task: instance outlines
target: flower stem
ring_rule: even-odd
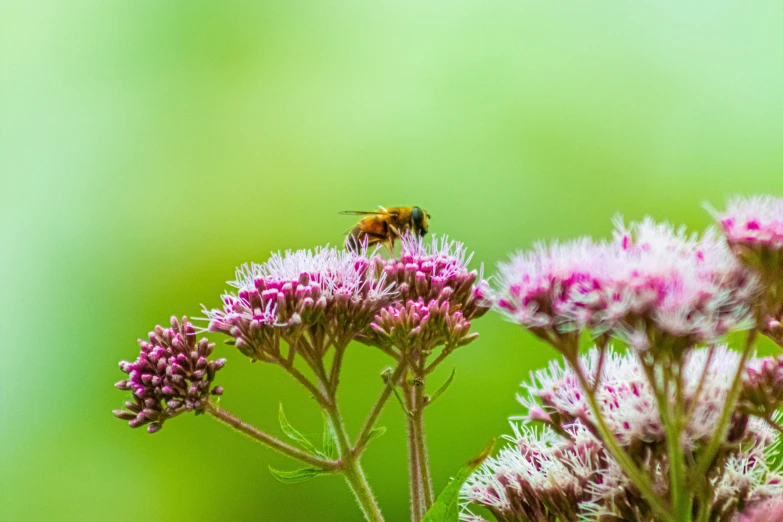
[[[341,415],[337,407],[334,406],[325,410],[335,431],[342,467],[341,471],[353,492],[366,520],[370,522],[383,522],[383,517],[360,464],[360,456],[353,453],[351,447],[346,428]]]
[[[628,477],[639,490],[654,511],[665,521],[674,521],[670,510],[655,491],[648,476],[643,473],[618,443],[615,436],[606,424],[597,401],[593,387],[589,384],[579,363],[578,354],[573,355],[567,358],[587,398],[594,417],[597,429],[607,449],[617,462]]]
[[[697,476],[704,476],[712,465],[717,454],[726,437],[731,419],[733,413],[741,390],[741,386],[745,372],[745,366],[749,356],[753,348],[757,334],[757,329],[754,328],[748,332],[745,346],[740,358],[737,369],[715,432],[710,442],[698,461],[697,468]]]
[[[664,389],[658,394],[659,411],[665,427],[667,450],[669,457],[670,482],[669,487],[676,520],[680,522],[686,522],[690,519],[689,506],[691,505],[689,493],[685,483],[685,466],[684,455],[681,443],[682,425],[681,421],[682,399],[681,375],[674,377],[670,371],[664,371]],[[676,377],[676,383],[675,404],[673,408],[670,402],[670,386]],[[655,386],[654,381],[651,385]]]
[[[701,397],[708,375],[709,369],[714,358],[717,348],[714,342],[709,348],[703,369],[695,392],[690,400],[690,404],[686,414],[685,413],[686,425],[690,424],[691,419]]]
[[[423,492],[421,482],[421,467],[419,463],[419,457],[415,431],[416,427],[412,420],[413,414],[408,414],[407,419],[409,461],[409,479],[411,503],[411,522],[421,522],[424,513],[423,508],[422,496]],[[403,385],[406,410],[411,413],[415,407],[414,386],[406,382]]]
[[[246,435],[266,446],[282,454],[323,470],[338,471],[340,467],[340,463],[323,459],[292,446],[270,435],[247,423],[220,407],[209,401],[205,407],[205,411],[217,420]]]
[[[434,502],[434,496],[425,435],[424,430],[424,396],[425,386],[423,378],[414,387],[415,409],[413,412],[413,416],[409,421],[413,422],[415,430],[415,440],[418,457],[423,495],[423,501],[425,514]]]

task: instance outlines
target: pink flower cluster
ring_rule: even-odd
[[[517,253],[508,263],[500,265],[500,287],[497,304],[511,319],[556,344],[558,337],[569,332],[592,329],[595,334],[608,333],[619,336],[641,350],[649,348],[651,334],[676,338],[688,345],[715,340],[733,329],[750,326],[749,302],[757,292],[756,281],[731,255],[723,241],[710,230],[701,237],[691,236],[666,224],[659,224],[648,219],[626,227],[619,221],[612,241],[597,242],[586,238],[563,244],[537,245],[532,252]]]
[[[118,389],[131,391],[133,400],[125,403],[126,410],[114,410],[115,417],[128,421],[132,428],[148,425],[148,432],[153,433],[159,431],[164,421],[187,411],[202,411],[210,395],[222,395],[222,387],[211,388],[216,372],[224,366],[226,359],[208,360],[214,346],[204,338],[197,342],[195,329],[184,317],[181,322],[172,316],[171,328],[165,329],[158,325],[149,335],[149,341],[139,340],[141,350],[137,359],[132,362],[122,361],[119,368],[130,377],[115,384]]]
[[[604,351],[602,364],[600,350],[594,349],[580,359],[580,366],[591,384],[596,382],[598,368],[604,364],[595,394],[604,420],[621,445],[635,452],[642,458],[653,448],[659,448],[665,440],[665,428],[660,417],[656,396],[638,358],[632,354],[621,354],[609,348]],[[689,421],[683,429],[682,446],[687,451],[691,451],[708,442],[714,434],[732,382],[725,376],[733,376],[738,369],[741,355],[722,344],[711,349],[698,349],[689,351],[682,370],[684,408],[690,411]],[[559,430],[577,421],[594,431],[595,418],[573,369],[553,360],[547,369],[536,371],[525,388],[527,393],[517,398],[528,409],[527,422],[544,421]],[[755,440],[769,432],[765,429],[753,431],[764,423],[750,422],[746,416],[736,416],[729,431],[736,439],[728,442],[734,443],[741,439]],[[751,391],[758,385],[754,366],[768,367],[765,361],[753,359],[747,371],[747,394],[755,396]],[[672,389],[669,399],[673,405],[676,399]]]
[[[768,196],[756,196],[754,197],[735,197],[729,200],[724,212],[714,212],[722,228],[727,239],[732,246],[743,247],[753,250],[770,252],[783,250],[783,198]]]
[[[525,386],[527,394],[519,399],[528,411],[521,427],[512,423],[513,434],[507,438],[512,444],[490,459],[468,479],[461,492],[466,507],[462,515],[463,521],[480,522],[486,519],[471,512],[470,506],[488,509],[497,519],[512,522],[527,522],[539,520],[628,520],[652,522],[659,519],[604,446],[594,426],[594,417],[573,370],[553,362],[548,369],[536,372]],[[594,387],[598,368],[604,368],[596,392],[601,412],[610,430],[633,461],[642,464],[658,492],[666,496],[669,489],[668,454],[665,443],[665,430],[660,419],[656,399],[635,353],[620,354],[607,348],[601,364],[599,351],[595,349],[580,359],[580,364]],[[783,496],[783,476],[769,464],[777,441],[776,433],[763,420],[736,413],[729,430],[729,439],[721,450],[721,467],[710,471],[708,477],[713,491],[708,520],[733,522],[743,508]],[[695,461],[698,453],[714,435],[730,386],[725,376],[737,371],[740,355],[720,345],[711,354],[708,349],[689,351],[683,370],[683,407],[690,413],[682,437],[682,445],[689,461]],[[543,422],[543,429],[530,428],[532,422]],[[755,359],[751,365],[766,366]],[[672,394],[669,399],[673,404],[677,398]]]
[[[421,299],[428,304],[433,300],[439,303],[448,302],[452,311],[459,311],[468,320],[480,317],[491,308],[487,298],[489,291],[489,284],[483,277],[483,265],[480,272],[467,269],[472,257],[462,243],[450,240],[445,236],[432,236],[429,241],[411,235],[403,236],[400,258],[376,261],[380,270],[399,293],[399,299],[404,302]]]
[[[229,283],[237,289],[236,293],[224,294],[222,309],[203,309],[209,321],[208,330],[223,333],[235,338],[237,348],[251,358],[265,360],[264,352],[274,351],[279,338],[292,339],[309,327],[323,327],[330,339],[340,339],[347,343],[353,335],[365,328],[382,307],[390,303],[395,295],[394,283],[388,281],[384,274],[376,275],[374,267],[379,258],[366,250],[339,250],[332,248],[319,248],[314,251],[306,250],[274,254],[266,263],[246,265],[237,270],[236,280]]]
[[[467,268],[472,257],[462,243],[434,236],[428,241],[409,235],[403,237],[400,258],[386,260],[376,259],[376,270],[399,291],[398,300],[381,310],[374,318],[370,329],[356,338],[362,342],[388,350],[396,347],[403,353],[408,353],[409,348],[415,348],[415,359],[420,355],[426,358],[437,346],[444,346],[444,356],[453,349],[468,344],[477,338],[478,334],[470,333],[471,321],[484,315],[491,307],[488,297],[489,285],[480,272]]]
[[[739,404],[740,409],[748,413],[771,420],[783,405],[783,356],[777,356],[751,360],[747,368]]]
[[[404,349],[412,347],[427,353],[437,346],[444,345],[452,349],[469,344],[478,337],[477,333],[469,333],[470,324],[459,311],[451,313],[449,301],[440,302],[434,299],[426,303],[422,297],[415,301],[399,302],[392,306],[383,309],[375,318],[371,328],[374,334],[368,344],[383,346],[396,346]]]
[[[737,518],[736,522],[778,522],[783,521],[783,497],[758,504],[749,508],[747,511]]]

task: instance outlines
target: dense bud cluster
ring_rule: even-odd
[[[383,309],[375,318],[371,326],[373,334],[367,342],[380,346],[415,347],[425,353],[430,352],[436,346],[445,345],[451,349],[468,344],[477,338],[477,333],[469,334],[470,322],[466,320],[460,311],[450,313],[450,301],[440,302],[434,299],[426,303],[422,297],[416,301],[399,302],[392,306]]]
[[[225,359],[208,360],[214,346],[205,339],[197,341],[194,327],[183,317],[181,324],[176,317],[171,317],[171,328],[165,329],[158,325],[149,335],[149,341],[139,340],[141,350],[137,359],[132,362],[122,361],[119,368],[130,377],[116,384],[117,389],[131,390],[133,401],[125,402],[125,410],[115,410],[114,414],[120,419],[127,420],[132,428],[148,425],[150,434],[160,430],[164,421],[187,411],[202,411],[210,395],[222,395],[222,387],[211,387],[217,371],[225,365]]]
[[[386,260],[376,260],[378,267],[388,281],[394,284],[401,302],[422,300],[428,304],[434,300],[439,303],[448,302],[452,312],[460,312],[468,321],[483,316],[489,309],[488,295],[489,285],[480,272],[467,269],[472,257],[461,242],[451,241],[445,236],[439,239],[435,236],[428,242],[414,236],[404,236],[402,240],[402,250],[399,258]]]
[[[730,246],[736,255],[745,262],[769,276],[779,278],[783,273],[783,220],[783,198],[768,196],[758,196],[749,198],[739,197],[732,198],[723,212],[714,212]]]

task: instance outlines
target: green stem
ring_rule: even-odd
[[[328,461],[294,447],[270,435],[247,423],[230,413],[224,409],[217,406],[209,401],[205,407],[205,411],[213,417],[224,424],[250,437],[254,440],[282,454],[323,470],[337,471],[340,465],[338,462]]]
[[[335,343],[334,347],[335,351],[334,357],[330,371],[329,384],[329,390],[332,395],[335,395],[339,384],[340,369],[341,371],[343,357],[347,344],[343,343]]]
[[[285,370],[298,382],[310,392],[313,397],[323,409],[329,406],[329,402],[324,393],[313,385],[303,374],[292,365],[289,365],[285,359],[279,358],[275,360]],[[301,357],[307,361],[307,359],[304,355]]]
[[[690,404],[686,414],[685,413],[686,425],[689,425],[693,414],[699,401],[708,376],[709,369],[714,358],[717,348],[715,344],[710,345],[703,369],[696,390],[690,400]]]
[[[360,464],[360,456],[353,454],[345,425],[338,408],[334,406],[325,410],[332,424],[335,432],[342,465],[342,473],[354,494],[366,520],[370,522],[383,522],[383,517]]]
[[[423,376],[418,384],[414,385],[415,408],[412,419],[415,429],[415,440],[419,463],[425,513],[431,507],[434,502],[434,495],[425,436],[424,429],[424,396],[425,386]]]
[[[411,522],[421,522],[424,513],[423,508],[422,496],[423,492],[421,481],[421,468],[419,462],[418,446],[416,442],[415,425],[412,420],[414,414],[407,414],[407,421],[408,444],[409,460],[409,476],[411,511]],[[405,399],[405,407],[408,412],[413,412],[415,405],[414,386],[404,381],[403,388]]]
[[[743,351],[730,389],[714,435],[704,452],[698,461],[697,466],[697,476],[704,477],[711,467],[716,456],[727,435],[732,415],[734,412],[741,389],[741,385],[745,374],[745,367],[750,354],[753,348],[758,331],[754,328],[748,332],[745,346]]]
[[[664,371],[664,388],[661,393],[657,393],[660,413],[666,432],[666,441],[669,458],[670,484],[670,490],[675,513],[675,519],[679,522],[688,522],[690,518],[689,507],[690,503],[684,477],[685,471],[685,464],[681,441],[681,420],[679,414],[682,409],[679,404],[682,398],[680,377],[677,377],[676,388],[676,399],[674,409],[670,403],[669,387],[673,379],[670,371]],[[655,386],[655,382],[650,384]]]
[[[578,354],[567,358],[579,381],[580,385],[584,391],[592,411],[599,434],[607,449],[617,462],[631,481],[640,491],[654,511],[664,520],[668,522],[674,521],[670,510],[654,490],[649,477],[642,472],[619,444],[611,431],[606,424],[595,396],[595,391],[588,382],[579,363]]]

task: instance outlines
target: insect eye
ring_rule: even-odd
[[[413,207],[412,212],[412,219],[414,224],[417,228],[421,228],[423,224],[423,216],[424,218],[423,211],[418,207]]]

